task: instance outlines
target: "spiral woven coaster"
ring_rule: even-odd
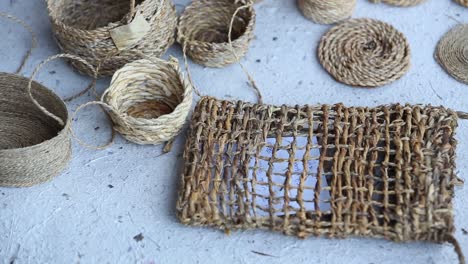
[[[338,81],[352,86],[371,87],[378,87],[392,82],[402,77],[410,69],[410,47],[404,35],[388,24],[377,20],[369,19],[353,19],[342,23],[334,27],[327,33],[322,38],[318,51],[318,56],[321,63],[326,70]]]
[[[391,5],[399,6],[404,7],[415,6],[427,0],[372,0],[370,1],[374,3],[378,3],[382,2]],[[462,1],[464,0],[459,0]]]
[[[149,27],[146,34],[142,35],[135,43],[123,50],[137,50],[148,56],[159,57],[173,44],[177,22],[177,16],[172,0],[102,0],[98,1],[92,0],[47,0],[48,8],[55,37],[59,46],[63,52],[76,55],[90,62],[95,68],[99,68],[99,75],[108,76],[127,63],[142,58],[131,53],[125,53],[117,47],[111,32],[119,28],[126,27],[142,15],[142,21],[148,23]],[[92,76],[92,72],[86,67],[80,63],[72,62],[73,66],[81,72]],[[138,31],[138,27],[127,32]]]
[[[186,8],[180,18],[178,29],[178,33],[177,40],[182,46],[187,55],[194,61],[199,64],[210,67],[222,67],[230,64],[235,63],[247,53],[250,43],[254,36],[255,18],[255,12],[253,7],[249,6],[242,8],[244,3],[240,2],[237,3],[232,0],[194,0]],[[232,19],[233,22],[231,35],[232,43],[232,48],[229,42],[229,34],[230,26]],[[234,20],[232,16],[238,12]]]
[[[326,1],[320,0],[298,0],[298,7],[302,12],[304,16],[313,21],[317,23],[324,24],[330,24],[335,23],[348,18],[352,16],[356,5],[356,0],[330,0]]]
[[[459,25],[452,29],[447,33],[443,37],[439,42],[437,46],[435,55],[436,59],[439,63],[446,71],[450,75],[459,81],[468,84],[468,23],[463,25]]]
[[[457,181],[455,159],[457,142],[455,138],[458,116],[456,112],[442,107],[394,104],[372,108],[337,105],[302,106],[275,106],[242,102],[221,101],[214,98],[204,97],[199,102],[194,112],[184,154],[185,166],[177,206],[177,216],[183,224],[216,227],[224,230],[257,228],[267,229],[301,237],[316,236],[338,237],[361,236],[399,241],[409,241],[452,242],[454,229],[453,202],[454,186]],[[463,257],[460,248],[456,245],[459,256]]]
[[[463,6],[468,7],[468,0],[456,0],[456,2]]]

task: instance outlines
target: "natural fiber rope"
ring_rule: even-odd
[[[361,107],[346,107],[342,104],[292,107],[255,104],[239,101],[222,101],[205,96],[199,102],[194,112],[184,154],[185,165],[177,207],[177,216],[183,224],[218,227],[225,230],[258,228],[278,231],[303,238],[311,236],[322,236],[344,238],[351,236],[361,236],[387,239],[399,242],[407,242],[415,240],[441,243],[452,242],[462,264],[464,259],[460,246],[452,235],[454,231],[453,199],[457,180],[455,159],[457,142],[455,136],[458,120],[457,112],[441,107],[393,104],[373,108]]]
[[[446,71],[450,75],[459,81],[468,84],[468,24],[461,24],[463,25],[458,25],[445,34],[438,44],[436,50],[435,57],[438,62]]]
[[[334,27],[327,33],[322,38],[318,51],[318,56],[321,63],[326,70],[338,81],[352,86],[371,87],[375,87],[384,85],[394,81],[402,77],[410,69],[410,47],[404,35],[388,24],[377,20],[369,19],[353,19],[342,23]]]
[[[404,7],[415,6],[427,0],[369,0],[374,3],[378,3],[383,2],[387,4],[392,5]]]
[[[87,103],[78,107],[74,114],[75,117],[82,108],[92,105],[99,105],[107,109],[114,123],[114,129],[128,140],[138,144],[151,144],[155,145],[167,142],[171,143],[183,127],[190,112],[192,103],[192,85],[182,76],[177,60],[172,57],[169,61],[153,58],[146,58],[129,63],[115,73],[110,86],[104,93],[100,101]],[[87,147],[96,148],[78,139],[72,130],[72,132],[79,143]],[[164,150],[169,151],[169,147]]]
[[[463,6],[468,7],[468,0],[455,0],[456,2]]]
[[[135,1],[130,1],[131,8],[128,0],[79,0],[75,1],[67,0],[47,0],[49,13],[57,42],[63,52],[76,55],[88,61],[96,68],[98,64],[102,64],[99,74],[103,76],[111,75],[128,62],[140,59],[139,55],[132,58],[131,53],[121,53],[117,56],[101,61],[110,54],[116,53],[117,49],[110,35],[110,30],[126,25],[132,18],[135,13],[141,12],[150,25],[150,31],[136,44],[129,49],[139,51],[148,56],[159,57],[173,44],[177,19],[175,8],[171,0],[136,0],[136,6],[132,6]],[[87,68],[78,62],[72,65],[81,72],[91,75]]]
[[[26,23],[22,20],[16,17],[6,13],[0,12],[0,17],[3,17],[11,20],[21,25],[22,26],[30,33],[31,37],[31,45],[25,56],[23,58],[20,65],[15,72],[16,73],[17,73],[21,72],[30,56],[31,55],[34,48],[36,47],[37,43],[37,38],[31,27]]]
[[[194,61],[199,64],[210,67],[222,67],[239,61],[238,59],[245,56],[248,50],[250,43],[254,36],[255,16],[255,12],[249,1],[248,7],[239,12],[232,27],[232,48],[228,41],[228,35],[230,23],[234,13],[242,5],[231,0],[219,0],[215,1],[205,0],[194,0],[186,8],[180,18],[178,29],[177,41],[184,47],[189,57]],[[237,57],[233,55],[232,49],[235,50]]]
[[[313,21],[317,23],[324,24],[330,24],[338,22],[347,19],[351,17],[354,11],[356,4],[356,0],[329,0],[325,1],[321,0],[298,0],[298,7],[302,12],[304,16]]]

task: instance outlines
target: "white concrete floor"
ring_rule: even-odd
[[[185,139],[180,135],[171,154],[160,156],[161,147],[133,145],[119,137],[113,146],[103,151],[88,150],[74,143],[74,157],[69,168],[52,182],[26,189],[0,188],[0,263],[222,263],[349,263],[456,263],[456,256],[451,246],[420,243],[400,244],[380,240],[364,239],[330,240],[315,238],[303,240],[263,231],[236,232],[229,236],[212,229],[186,227],[179,224],[175,216],[175,196],[182,164],[181,155]],[[433,58],[434,47],[442,35],[459,21],[468,23],[468,10],[449,0],[428,0],[425,4],[407,9],[372,4],[364,0],[359,0],[355,16],[377,18],[393,24],[407,36],[412,48],[412,68],[404,78],[390,85],[376,89],[356,89],[335,82],[318,64],[315,52],[320,38],[330,27],[312,23],[301,16],[292,0],[265,0],[257,6],[257,36],[244,62],[256,79],[263,92],[266,103],[284,104],[344,103],[348,105],[374,105],[397,102],[428,103],[468,111],[468,87],[450,78],[437,64]],[[29,76],[34,66],[49,56],[59,52],[53,39],[44,1],[22,0],[1,0],[0,11],[8,12],[26,20],[39,36],[39,44],[23,74]],[[192,64],[194,80],[203,93],[222,98],[256,100],[238,64],[222,69],[208,69]],[[29,36],[20,28],[0,18],[0,71],[13,71],[29,44]],[[86,85],[88,79],[77,74],[62,62],[54,62],[39,76],[39,80],[62,96],[72,94]],[[82,112],[74,126],[78,133],[89,142],[105,142],[109,129],[107,122],[95,107]],[[460,187],[456,192],[455,205],[456,237],[468,255],[468,235],[462,229],[468,230],[468,191]],[[459,122],[458,172],[462,178],[468,173],[468,122]],[[88,95],[69,104],[69,110],[74,111],[79,104],[91,100],[92,96]],[[180,48],[176,46],[167,53],[181,58]],[[188,0],[177,0],[177,8],[181,10]],[[99,88],[104,89],[109,80],[101,80]],[[254,252],[273,255],[265,256]]]

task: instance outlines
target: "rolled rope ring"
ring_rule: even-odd
[[[248,6],[242,6],[243,3],[236,3],[231,0],[220,0],[216,1],[204,0],[194,0],[185,10],[180,18],[177,40],[184,48],[184,52],[194,61],[199,64],[210,67],[222,67],[236,62],[247,53],[250,43],[254,36],[255,18],[255,12],[250,3]],[[231,35],[232,47],[229,42],[229,36],[231,21],[235,13],[238,12],[233,21]]]
[[[468,84],[468,23],[463,25],[459,25],[455,27],[443,36],[443,37],[439,42],[437,46],[435,55],[436,59],[441,66],[445,69],[447,73],[459,81]]]
[[[371,0],[371,2],[376,3],[384,2],[385,3],[391,5],[404,7],[415,6],[427,0]],[[462,1],[464,0],[459,0]]]
[[[352,86],[369,87],[378,87],[392,82],[402,77],[410,69],[410,48],[407,40],[404,35],[388,24],[377,20],[369,19],[353,19],[344,22],[334,27],[322,37],[318,51],[318,57],[325,70],[331,74],[338,81]]]
[[[175,39],[175,31],[177,23],[177,17],[174,5],[171,0],[102,0],[98,1],[90,0],[47,0],[48,8],[53,30],[57,43],[63,52],[76,55],[90,62],[96,68],[100,67],[99,74],[103,76],[110,76],[118,69],[127,63],[142,58],[132,53],[121,52],[127,50],[137,50],[148,56],[160,57],[172,45]],[[149,30],[134,44],[123,50],[118,48],[112,38],[111,31],[129,24],[136,18],[136,14],[142,14],[149,26]],[[88,68],[78,63],[72,62],[73,66],[81,72],[93,76]]]
[[[298,0],[298,6],[301,11],[305,17],[317,23],[324,24],[332,24],[351,17],[354,11],[356,4],[356,0],[330,0],[326,1],[320,0]]]

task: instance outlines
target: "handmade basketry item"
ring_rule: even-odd
[[[454,28],[447,33],[439,42],[437,46],[435,55],[436,59],[439,63],[449,74],[459,81],[468,84],[468,23],[463,25],[459,25]]]
[[[51,91],[33,80],[41,68],[48,62],[57,58],[64,58],[77,60],[84,65],[88,66],[93,71],[92,66],[82,59],[69,55],[57,55],[40,64],[33,73],[30,79],[17,75],[5,73],[0,73],[0,126],[0,186],[7,187],[26,187],[45,182],[56,176],[65,169],[71,158],[71,143],[69,129],[70,122],[67,109],[63,101]]]
[[[377,20],[369,19],[353,19],[344,22],[334,27],[327,33],[322,38],[318,51],[318,56],[321,63],[326,70],[338,81],[352,86],[371,87],[376,87],[384,85],[394,81],[402,77],[410,69],[410,47],[404,35],[388,24]]]
[[[192,105],[193,89],[191,85],[182,74],[176,59],[172,58],[168,61],[157,59],[142,59],[127,64],[115,73],[112,79],[110,87],[104,92],[100,102],[91,102],[81,106],[76,110],[75,114],[87,105],[98,104],[107,108],[114,123],[114,129],[130,141],[139,144],[160,144],[166,142],[171,142],[184,126]],[[85,142],[80,141],[83,145],[87,146]]]
[[[371,2],[376,3],[384,2],[384,3],[392,5],[405,7],[414,6],[426,1],[427,0],[371,0]]]
[[[455,1],[463,6],[468,7],[468,0],[455,0]]]
[[[255,12],[251,4],[244,6],[240,3],[235,3],[231,0],[194,0],[186,8],[179,21],[177,40],[183,47],[188,56],[197,63],[209,67],[222,67],[236,62],[247,53],[250,43],[254,36],[255,16]],[[232,19],[233,23],[231,35],[232,41],[232,48],[229,42],[229,31]],[[233,15],[237,12],[235,19],[233,20]]]
[[[304,238],[310,236],[323,236],[343,238],[350,236],[362,236],[400,241],[419,240],[437,242],[453,242],[454,223],[452,198],[454,194],[454,186],[459,180],[456,175],[455,157],[457,141],[454,137],[457,126],[458,113],[442,107],[401,105],[396,104],[369,108],[338,105],[300,106],[291,107],[224,101],[205,97],[198,103],[193,116],[184,154],[185,166],[177,207],[177,216],[183,224],[217,227],[224,230],[257,228],[274,230]]]
[[[175,8],[170,0],[135,0],[109,0],[96,1],[92,0],[47,0],[50,17],[57,42],[63,52],[73,54],[86,59],[96,68],[101,64],[99,74],[104,76],[111,75],[126,63],[142,58],[132,53],[127,53],[118,49],[111,35],[111,31],[124,26],[131,21],[135,14],[142,14],[149,24],[149,31],[137,42],[126,50],[137,50],[148,56],[159,57],[173,44],[177,19]],[[93,74],[81,64],[72,63],[79,71],[91,75]]]
[[[356,0],[330,0],[326,1],[320,0],[298,0],[298,7],[302,12],[304,16],[313,21],[317,23],[324,24],[332,24],[351,17],[354,11],[356,4]]]

